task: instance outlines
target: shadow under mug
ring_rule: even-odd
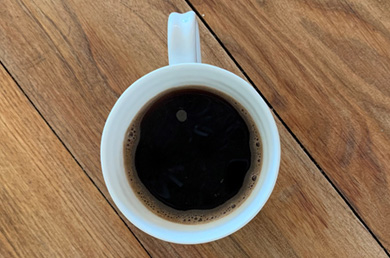
[[[138,228],[150,235],[165,241],[184,244],[197,244],[213,241],[232,234],[248,223],[261,209],[268,199],[274,187],[278,173],[280,161],[280,143],[278,131],[273,117],[267,105],[253,87],[244,80],[231,72],[214,66],[201,63],[199,33],[195,15],[193,11],[183,14],[173,13],[169,16],[168,25],[168,41],[169,65],[156,70],[142,77],[132,84],[120,97],[112,109],[108,117],[103,131],[101,143],[101,163],[104,179],[109,192],[115,204],[127,219]],[[152,99],[167,90],[178,89],[189,85],[196,85],[221,91],[235,99],[248,111],[260,133],[262,145],[262,165],[258,180],[247,199],[233,211],[227,215],[207,223],[190,225],[171,222],[160,217],[148,209],[132,190],[128,181],[124,166],[123,145],[128,127],[138,112]]]

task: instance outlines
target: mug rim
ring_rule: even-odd
[[[166,66],[153,71],[143,76],[126,89],[118,99],[112,109],[106,121],[103,131],[101,141],[101,163],[104,181],[111,197],[118,208],[127,219],[134,225],[141,230],[159,239],[170,242],[184,244],[195,244],[213,241],[229,235],[240,229],[256,216],[258,212],[262,209],[271,194],[276,182],[278,174],[280,162],[280,142],[278,130],[275,121],[269,108],[263,99],[251,85],[240,77],[224,69],[211,65],[199,63],[186,63],[181,64]],[[149,82],[167,76],[178,78],[187,74],[193,74],[197,77],[215,75],[215,81],[223,81],[230,84],[239,84],[244,87],[245,94],[251,94],[252,98],[257,100],[248,104],[258,105],[254,109],[261,112],[264,117],[262,118],[262,124],[270,135],[268,147],[267,151],[270,158],[267,162],[267,171],[263,171],[264,161],[262,165],[260,175],[264,173],[264,180],[260,190],[251,192],[252,200],[248,197],[241,205],[248,203],[242,211],[228,220],[219,219],[205,224],[216,224],[210,229],[198,230],[195,228],[203,228],[198,225],[191,225],[179,224],[182,230],[174,230],[168,229],[148,221],[141,216],[135,215],[134,210],[123,202],[119,196],[120,187],[115,182],[114,174],[112,171],[113,163],[118,161],[114,161],[108,150],[108,146],[115,148],[110,140],[115,132],[115,123],[118,118],[118,113],[125,107],[129,107],[128,100],[136,97],[137,90],[138,91]],[[123,134],[121,146],[115,146],[118,148],[123,148]],[[262,143],[266,140],[261,136]],[[224,222],[218,224],[218,220]],[[254,115],[248,110],[251,116]],[[176,86],[180,87],[180,82]],[[155,94],[160,94],[163,90]],[[167,221],[166,224],[173,223]],[[226,217],[229,217],[234,211]],[[182,84],[182,86],[190,84]],[[257,127],[261,126],[256,124]]]

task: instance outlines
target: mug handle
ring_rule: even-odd
[[[183,63],[200,63],[201,61],[200,41],[198,24],[197,22],[195,13],[192,11],[182,14],[173,12],[169,15],[168,24],[168,51],[169,65],[173,65]]]

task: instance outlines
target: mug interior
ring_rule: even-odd
[[[278,172],[280,160],[280,145],[279,136],[275,122],[269,109],[259,94],[245,81],[236,75],[225,70],[211,65],[196,63],[190,63],[163,67],[144,76],[132,84],[120,97],[114,106],[108,117],[103,131],[101,145],[101,162],[104,179],[109,192],[116,205],[129,221],[143,231],[157,238],[174,243],[189,244],[204,243],[222,238],[238,230],[250,221],[261,209],[269,197],[274,187]],[[259,131],[262,143],[262,165],[259,178],[251,193],[243,203],[229,214],[214,221],[202,224],[188,225],[168,221],[156,215],[145,206],[131,189],[125,172],[123,156],[123,144],[128,127],[139,110],[154,97],[167,90],[188,86],[189,85],[203,86],[221,91],[235,99],[249,112]]]

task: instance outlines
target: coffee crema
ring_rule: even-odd
[[[261,153],[262,149],[260,135],[254,122],[247,111],[235,100],[223,93],[203,86],[188,86],[183,88],[169,90],[160,94],[144,106],[137,114],[128,128],[124,143],[124,155],[125,167],[130,185],[138,198],[153,212],[163,218],[174,222],[188,224],[197,224],[212,221],[228,214],[239,206],[249,195],[257,182],[261,168],[262,157]]]

